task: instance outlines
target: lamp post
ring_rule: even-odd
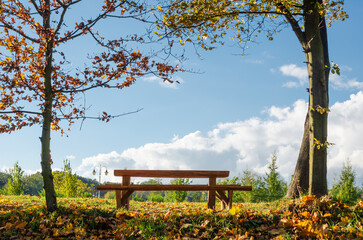
[[[104,173],[107,177],[108,173],[107,168],[103,166],[100,164],[99,167],[99,184],[101,184],[101,173],[102,167],[106,168],[105,172]],[[95,167],[92,173],[94,175],[96,175],[96,169]],[[98,191],[98,198],[100,198],[100,191]]]

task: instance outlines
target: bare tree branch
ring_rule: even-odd
[[[30,114],[41,115],[42,113],[30,111],[17,110],[15,111],[0,111],[0,114],[10,114],[23,113]]]

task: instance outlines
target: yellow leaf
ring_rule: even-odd
[[[161,6],[157,5],[159,6],[157,7],[159,11],[163,11],[162,10]]]
[[[232,207],[229,211],[230,214],[232,215],[236,215],[240,210],[240,208],[236,207]]]
[[[304,227],[309,226],[311,225],[311,221],[310,220],[307,220],[300,222],[297,224],[296,225],[300,227]]]
[[[310,213],[306,211],[301,213],[300,214],[300,215],[306,218],[310,218]]]

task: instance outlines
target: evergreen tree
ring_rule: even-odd
[[[267,189],[267,200],[269,201],[273,201],[281,198],[286,194],[287,188],[286,184],[281,178],[278,172],[277,171],[278,167],[277,166],[277,158],[276,153],[273,153],[271,157],[271,162],[268,167],[269,171],[264,178],[265,181],[267,186],[266,191]]]
[[[12,178],[8,179],[8,185],[6,189],[5,190],[8,195],[20,195],[24,194],[23,178],[24,180],[23,173],[24,173],[18,163],[19,162],[16,162],[13,168],[10,169],[9,172]]]
[[[350,203],[357,201],[360,197],[359,189],[355,184],[355,173],[352,167],[349,159],[348,158],[344,164],[343,162],[343,167],[341,172],[339,181],[334,183],[330,192],[330,195],[334,198],[338,200]]]

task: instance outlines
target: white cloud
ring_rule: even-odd
[[[285,83],[283,86],[291,88],[294,87],[299,87],[303,86],[308,83],[308,74],[306,68],[307,67],[298,67],[297,65],[293,64],[288,64],[290,65],[285,65],[281,66],[279,70],[281,71],[283,75],[293,77],[298,79],[299,80],[298,82],[294,81],[290,81]]]
[[[346,76],[342,75],[331,74],[329,78],[333,88],[336,89],[359,89],[359,90],[363,89],[363,82],[358,81],[356,78],[350,79],[349,80]]]
[[[283,84],[284,87],[293,88],[301,87],[306,85],[307,87],[308,81],[308,75],[306,67],[300,67],[294,64],[285,65],[281,66],[279,70],[280,70],[283,75],[293,77],[299,81],[289,81]],[[354,89],[363,90],[363,82],[359,81],[355,78],[350,79],[344,75],[330,74],[329,78],[331,85],[334,89]],[[348,71],[353,71],[349,66],[343,66],[340,68],[341,72]]]
[[[289,107],[281,108],[273,106],[266,111],[267,119],[253,118],[244,121],[221,123],[207,133],[197,131],[181,137],[176,136],[168,143],[149,143],[137,148],[129,148],[120,153],[115,151],[107,154],[101,154],[83,159],[82,164],[77,171],[81,173],[101,164],[108,167],[109,171],[115,169],[215,169],[231,171],[231,175],[237,175],[247,167],[261,174],[265,173],[272,152],[277,151],[279,171],[287,181],[293,173],[301,142],[307,107],[307,102],[299,100]],[[329,149],[328,162],[328,169],[330,184],[334,173],[339,173],[343,162],[349,157],[356,172],[359,181],[363,183],[363,145],[362,147],[363,137],[361,133],[363,129],[363,93],[359,92],[346,101],[335,103],[331,108],[329,119],[329,141],[336,144]],[[109,180],[121,181],[111,176]]]
[[[65,158],[69,160],[72,160],[76,158],[74,155],[67,155]]]
[[[174,82],[172,83],[168,81],[164,81],[164,80],[156,76],[150,76],[142,78],[143,81],[150,82],[155,82],[159,84],[161,86],[167,88],[177,89],[179,84],[184,82],[182,78],[178,76],[173,77],[172,81],[173,80]]]

